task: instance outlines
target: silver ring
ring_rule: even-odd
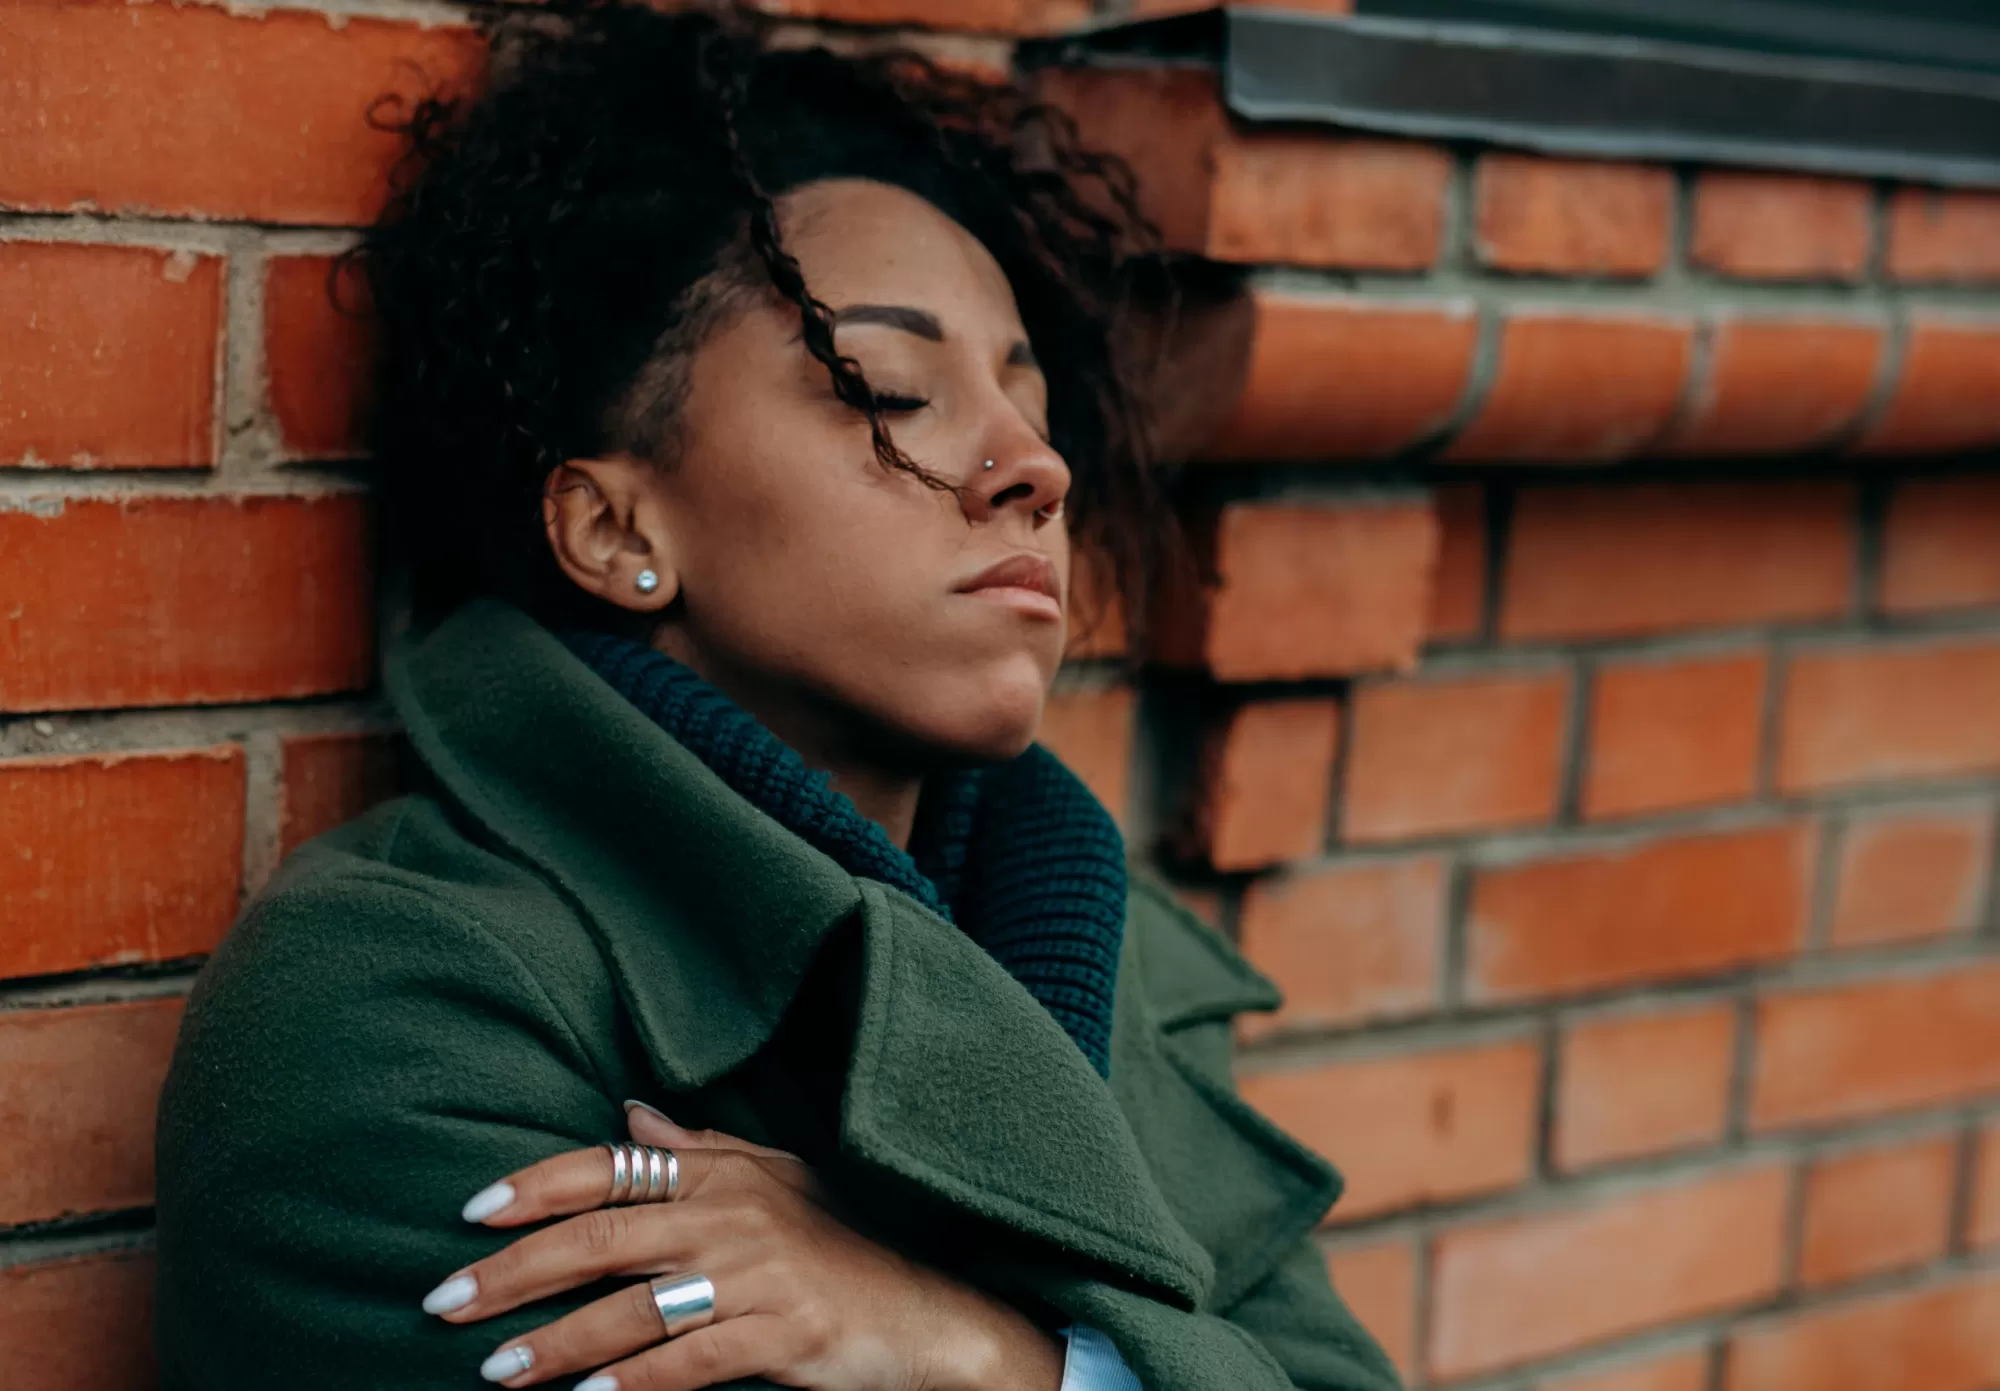
[[[611,1154],[613,1170],[610,1189],[605,1206],[670,1201],[677,1197],[679,1181],[678,1161],[672,1150],[626,1142],[606,1144]]]
[[[670,1339],[707,1326],[715,1320],[715,1288],[706,1276],[691,1275],[683,1278],[656,1277],[649,1282],[652,1299],[661,1319],[666,1338]]]

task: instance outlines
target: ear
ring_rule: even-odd
[[[678,594],[679,580],[665,507],[659,495],[655,465],[625,455],[605,459],[573,459],[553,469],[546,480],[543,502],[546,533],[555,558],[566,575],[583,590],[637,614],[664,611]],[[649,572],[656,582],[649,588],[641,588],[642,576]]]

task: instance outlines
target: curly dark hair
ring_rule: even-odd
[[[895,184],[926,198],[981,240],[1007,276],[1049,387],[1051,439],[1072,468],[1071,523],[1078,545],[1135,617],[1162,519],[1143,419],[1113,350],[1113,322],[1158,241],[1134,204],[1131,172],[1117,159],[1085,151],[1069,118],[1019,89],[944,68],[911,51],[841,53],[786,43],[769,21],[731,9],[665,13],[623,0],[578,0],[490,21],[493,64],[486,91],[471,101],[432,95],[386,123],[408,136],[408,153],[383,216],[345,260],[363,271],[381,339],[371,446],[419,615],[435,615],[476,594],[499,595],[549,620],[609,624],[624,618],[562,577],[543,535],[542,496],[549,471],[566,460],[620,450],[669,463],[692,352],[745,293],[776,291],[801,314],[804,346],[827,370],[839,400],[869,419],[878,462],[950,488],[896,449],[858,364],[836,351],[828,308],[815,298],[780,238],[773,199],[814,179],[855,176]]]

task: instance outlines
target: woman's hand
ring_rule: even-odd
[[[467,1202],[466,1218],[504,1229],[564,1217],[450,1277],[425,1299],[425,1309],[454,1323],[473,1322],[610,1276],[703,1275],[714,1284],[714,1323],[668,1340],[645,1279],[500,1347],[481,1369],[482,1375],[516,1388],[600,1367],[577,1391],[688,1391],[751,1376],[815,1391],[1055,1391],[1063,1377],[1061,1344],[1008,1305],[861,1236],[833,1217],[811,1172],[797,1158],[711,1131],[687,1132],[650,1109],[631,1103],[627,1114],[635,1141],[672,1149],[681,1167],[675,1201],[606,1208],[613,1162],[604,1146],[559,1155],[496,1183]]]

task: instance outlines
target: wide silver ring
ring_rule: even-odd
[[[670,1339],[707,1326],[715,1320],[715,1290],[710,1280],[700,1274],[677,1278],[657,1277],[648,1282],[652,1298],[661,1319],[666,1339]]]
[[[606,1144],[611,1155],[613,1170],[607,1205],[617,1205],[669,1201],[677,1197],[679,1182],[678,1161],[672,1150],[629,1142]]]

